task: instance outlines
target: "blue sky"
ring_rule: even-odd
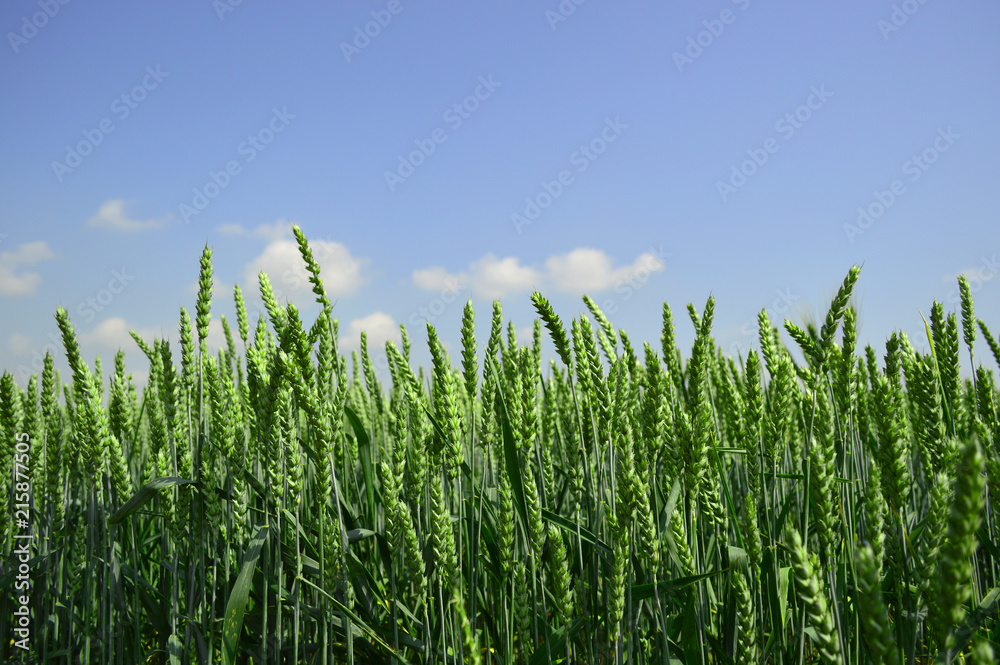
[[[232,285],[255,295],[257,271],[265,269],[282,299],[296,303],[310,322],[316,313],[289,230],[297,222],[312,241],[340,322],[342,351],[356,349],[362,328],[378,350],[406,324],[418,363],[427,364],[425,320],[431,320],[457,360],[462,305],[473,299],[479,341],[485,342],[494,297],[527,340],[534,315],[528,294],[538,287],[566,322],[585,310],[580,294],[589,293],[636,344],[659,342],[661,302],[672,305],[680,343],[689,349],[693,333],[684,306],[716,296],[715,339],[731,352],[755,346],[757,313],[765,307],[774,321],[820,318],[851,264],[864,264],[857,289],[862,339],[881,351],[890,332],[900,329],[925,350],[922,321],[935,298],[956,311],[956,275],[969,275],[979,316],[1000,332],[1000,241],[996,181],[1000,148],[1000,6],[993,2],[762,3],[752,0],[674,3],[561,2],[511,3],[312,2],[278,5],[256,2],[108,3],[9,0],[0,6],[2,84],[0,141],[0,362],[23,386],[47,349],[66,367],[53,314],[58,305],[68,309],[89,362],[100,354],[107,369],[120,346],[136,379],[144,384],[148,365],[127,331],[177,340],[179,307],[194,311],[198,259],[206,242],[214,250],[216,286],[211,343],[221,343],[220,313],[235,325]],[[981,338],[977,360],[994,367]]]

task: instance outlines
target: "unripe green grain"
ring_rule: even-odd
[[[795,342],[799,345],[810,364],[815,370],[819,372],[824,360],[824,350],[809,335],[809,334],[791,321],[786,319],[783,324],[786,330]]]
[[[924,527],[918,546],[918,561],[922,574],[920,578],[920,591],[931,616],[941,616],[940,598],[938,594],[938,576],[940,551],[946,529],[950,502],[950,489],[949,478],[944,472],[932,475],[930,490],[930,505],[924,520]]]
[[[765,406],[765,415],[763,436],[764,442],[764,458],[769,468],[774,466],[783,450],[791,419],[792,402],[795,394],[794,379],[794,370],[791,360],[785,355],[775,358],[769,397]]]
[[[758,356],[755,350],[751,350],[748,354],[744,376],[745,407],[743,421],[744,425],[741,445],[746,451],[746,457],[748,481],[751,493],[755,498],[759,499],[761,490],[761,478],[760,474],[762,425],[764,421],[764,408],[760,372],[760,364]]]
[[[676,556],[680,563],[680,571],[681,576],[693,576],[698,572],[690,549],[688,545],[688,541],[682,509],[679,506],[671,513],[669,527],[670,530],[668,539],[664,539],[665,543],[672,541],[673,546]]]
[[[249,329],[245,303],[239,284],[234,284],[234,299],[236,310],[239,335],[245,346],[247,344]]]
[[[617,355],[617,337],[614,328],[609,320],[590,296],[584,294],[583,299],[588,309],[594,317],[595,321],[599,324],[598,335],[602,348],[609,365]],[[603,337],[599,334],[603,332]]]
[[[881,476],[878,464],[872,463],[869,467],[869,477],[864,489],[864,496],[863,501],[864,505],[865,525],[868,542],[871,548],[875,567],[881,570],[885,549],[884,545],[885,535],[885,504],[881,488]]]
[[[197,300],[197,326],[199,345],[203,349],[206,340],[211,316],[210,311],[213,281],[212,251],[206,243],[202,254],[200,263],[199,288]]]
[[[372,403],[372,411],[370,416],[373,420],[377,418],[383,413],[383,404],[382,389],[380,383],[376,377],[374,365],[368,350],[367,339],[367,332],[361,331],[361,361],[364,375],[365,385]]]
[[[972,563],[971,558],[977,547],[976,534],[982,519],[983,491],[985,487],[985,477],[982,473],[984,458],[981,447],[975,438],[969,438],[964,444],[956,474],[954,498],[948,523],[948,534],[941,549],[940,568],[937,590],[940,604],[941,620],[937,625],[939,643],[943,643],[948,631],[959,624],[967,613],[963,606],[971,596]]]
[[[977,319],[978,325],[984,336],[990,349],[996,363],[1000,366],[1000,336],[995,340],[985,323],[982,319]]]
[[[514,541],[515,520],[513,498],[510,481],[506,473],[500,472],[498,479],[498,492],[497,513],[498,517],[497,534],[497,544],[501,559],[499,563],[503,582],[507,580],[516,556]]]
[[[462,355],[465,391],[467,396],[470,401],[475,399],[477,390],[477,376],[478,368],[475,332],[475,318],[471,298],[466,304],[463,311],[462,331]]]
[[[765,366],[768,372],[773,376],[776,370],[776,362],[778,358],[778,352],[774,342],[774,337],[772,333],[772,326],[766,309],[762,309],[758,315],[758,337],[762,355],[765,361]]]
[[[967,277],[963,274],[958,277],[961,299],[962,324],[964,340],[971,355],[976,337],[974,306],[969,283]]]
[[[839,636],[831,614],[827,597],[820,585],[820,579],[815,570],[800,535],[796,529],[790,529],[792,569],[795,580],[796,592],[803,606],[809,623],[815,630],[816,644],[825,662],[837,664],[843,663]]]
[[[548,300],[540,292],[536,291],[531,294],[531,299],[538,314],[541,318],[550,334],[558,354],[564,365],[572,370],[572,359],[570,354],[569,343],[565,330],[559,317],[555,312]]]
[[[295,236],[299,251],[307,270],[309,273],[309,280],[313,287],[313,291],[316,296],[317,302],[323,307],[324,311],[330,311],[331,305],[326,294],[321,277],[319,265],[314,258],[305,236],[298,225],[292,224],[292,231]]]
[[[945,431],[936,365],[933,356],[927,355],[918,357],[907,374],[907,386],[913,401],[916,419],[914,425],[920,445],[920,453],[929,465],[932,471],[950,473],[951,467],[953,461],[947,453],[947,448],[943,445]]]
[[[870,546],[862,545],[855,550],[855,569],[860,619],[869,653],[875,665],[896,665],[900,662],[887,610],[880,587],[880,571],[876,556]]]
[[[759,578],[763,557],[763,549],[758,520],[757,500],[749,493],[744,499],[741,523],[745,547],[753,578]]]
[[[820,333],[820,344],[822,352],[827,355],[829,354],[836,330],[849,302],[851,294],[860,274],[860,267],[854,264],[849,271],[832,302]]]
[[[185,410],[185,417],[190,398],[193,394],[196,383],[196,374],[197,370],[195,359],[190,316],[185,308],[181,306],[179,330],[181,349],[181,374],[182,384],[180,388],[180,407]]]
[[[284,329],[285,317],[285,313],[284,309],[278,302],[275,295],[268,276],[266,272],[262,271],[258,275],[258,279],[261,298],[269,314],[271,323],[277,335],[280,337]]]
[[[608,630],[612,641],[617,642],[622,636],[622,622],[625,605],[625,591],[628,580],[628,560],[630,544],[629,532],[631,520],[624,519],[622,515],[615,515],[614,511],[608,510],[607,521],[613,548],[614,558],[611,577],[607,582],[610,586],[609,591],[608,609],[609,621]]]
[[[736,653],[738,665],[750,665],[757,662],[757,644],[756,611],[751,593],[742,569],[734,567],[732,576],[734,593],[737,607],[737,618],[739,624]]]
[[[442,478],[436,474],[430,481],[431,499],[431,505],[433,513],[432,545],[437,569],[442,587],[450,592],[454,586],[458,586],[456,547],[450,512],[445,495]]]
[[[525,662],[533,651],[531,632],[533,609],[531,598],[531,587],[528,575],[529,567],[525,565],[514,566],[512,598],[516,599],[513,603],[514,624],[516,633],[518,637],[518,650],[521,655],[521,660]]]
[[[549,572],[552,582],[556,608],[564,623],[568,622],[575,613],[573,602],[573,584],[570,572],[566,546],[562,529],[548,522],[549,553]]]

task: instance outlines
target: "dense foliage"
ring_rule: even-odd
[[[639,348],[585,296],[588,311],[566,328],[541,293],[531,296],[537,313],[533,344],[522,347],[495,301],[488,341],[477,345],[471,302],[464,309],[461,362],[453,365],[433,325],[425,329],[433,363],[428,373],[411,369],[408,332],[401,326],[402,346],[387,342],[391,386],[378,381],[364,334],[351,367],[337,348],[338,327],[307,240],[294,229],[321,311],[307,326],[293,304],[279,305],[265,273],[258,284],[269,315],[251,331],[240,287],[235,288],[238,343],[224,317],[227,347],[213,355],[206,347],[213,282],[210,249],[203,253],[195,320],[181,308],[179,345],[132,336],[149,361],[149,382],[140,396],[119,353],[107,388],[99,358],[92,369],[82,357],[66,310],[56,314],[73,380],[64,385],[47,356],[43,373],[22,389],[7,372],[0,383],[0,438],[3,484],[0,658],[18,659],[18,596],[29,593],[31,654],[25,662],[52,663],[612,663],[922,663],[962,656],[968,662],[993,662],[998,575],[995,483],[1000,482],[1000,424],[996,380],[972,352],[979,331],[1000,363],[1000,344],[974,315],[969,285],[963,278],[960,316],[934,302],[927,328],[931,354],[921,354],[898,332],[880,350],[857,348],[851,293],[861,270],[851,268],[820,328],[783,323],[805,360],[798,363],[763,310],[759,318],[759,349],[743,360],[725,356],[712,337],[714,300],[686,310],[697,335],[688,359],[675,344],[673,312],[663,304],[661,344]],[[28,592],[17,587],[19,534],[32,533]],[[30,527],[14,519],[19,473],[30,477]],[[542,370],[542,326],[552,338],[558,360]],[[960,378],[960,328],[975,377]],[[17,462],[20,440],[31,450]]]

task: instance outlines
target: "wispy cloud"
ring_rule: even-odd
[[[118,349],[131,350],[137,346],[130,334],[130,330],[135,330],[148,344],[155,338],[169,337],[172,331],[153,328],[137,329],[129,324],[124,317],[110,317],[100,322],[93,330],[85,332],[78,332],[77,336],[83,352],[104,354],[117,352]],[[174,333],[175,339],[178,333]]]
[[[610,290],[643,273],[659,272],[665,269],[664,261],[654,252],[644,252],[629,265],[615,267],[612,260],[604,251],[590,248],[577,248],[566,254],[555,255],[546,260],[543,269],[522,265],[517,257],[498,258],[491,253],[471,263],[466,271],[451,273],[438,266],[413,271],[413,283],[425,290],[439,290],[450,284],[468,285],[476,296],[484,298],[498,298],[518,294],[532,289],[550,287],[556,290],[577,295],[584,293],[597,293]]]
[[[37,241],[18,245],[17,250],[0,252],[0,295],[15,296],[22,296],[34,294],[42,277],[37,273],[25,271],[21,273],[20,268],[34,265],[41,262],[52,259],[56,256],[45,241]]]
[[[419,287],[429,291],[433,291],[447,288],[451,285],[457,284],[457,276],[449,273],[442,267],[437,266],[431,268],[414,270],[412,275],[414,283]]]
[[[8,349],[16,356],[26,356],[30,355],[34,347],[31,338],[25,335],[14,332],[8,339]]]
[[[160,338],[174,340],[180,338],[176,322],[163,327],[148,326],[140,328],[131,324],[124,317],[110,317],[103,320],[90,331],[79,331],[77,335],[82,350],[88,355],[98,355],[107,356],[112,355],[120,349],[127,351],[137,350],[136,342],[131,336],[130,331],[135,330],[144,341],[151,343],[153,339]],[[220,318],[213,316],[210,322],[206,342],[211,353],[227,345]],[[11,345],[16,342],[11,340]]]
[[[284,220],[279,220],[269,224],[265,223],[259,225],[253,229],[249,229],[240,224],[226,224],[216,227],[216,231],[221,235],[228,237],[240,237],[259,238],[272,242],[284,239],[292,238],[291,222]]]
[[[102,204],[96,214],[87,220],[87,224],[91,227],[108,229],[114,231],[131,233],[160,228],[164,226],[169,216],[162,219],[137,220],[128,217],[124,209],[129,203],[122,199],[112,199]]]

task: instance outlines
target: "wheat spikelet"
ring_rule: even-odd
[[[1000,366],[1000,338],[994,339],[986,324],[981,319],[977,319],[977,323],[985,338],[996,363]]]
[[[878,464],[873,463],[869,467],[869,477],[864,492],[863,505],[867,538],[871,549],[875,568],[881,571],[885,549],[885,503],[882,491],[881,475]]]
[[[840,647],[840,639],[830,612],[829,602],[820,585],[818,577],[798,531],[790,529],[792,564],[797,594],[804,607],[808,621],[814,628],[818,647],[826,663],[843,664],[843,659]]]
[[[206,243],[200,261],[200,270],[198,283],[199,287],[197,299],[196,316],[199,345],[203,351],[210,321],[210,309],[212,297],[213,276],[212,257],[212,251]]]
[[[756,498],[760,499],[761,487],[761,448],[762,428],[764,420],[764,405],[761,385],[760,366],[759,358],[755,350],[751,350],[748,354],[744,375],[745,410],[743,419],[744,425],[741,444],[746,451],[747,476],[751,494]]]
[[[880,573],[876,556],[871,547],[863,545],[855,550],[855,570],[861,623],[872,660],[877,665],[899,665],[899,655],[893,638],[887,609],[880,589]]]
[[[749,494],[745,497],[742,515],[742,528],[747,556],[754,577],[759,577],[763,558],[763,550],[758,520],[757,500],[753,495]]]
[[[860,267],[854,264],[849,271],[831,304],[820,332],[820,345],[825,361],[830,351],[834,336],[840,320],[843,316],[854,287],[860,275]]]
[[[609,622],[608,629],[610,638],[614,642],[619,641],[622,635],[621,627],[625,606],[625,591],[627,583],[628,561],[630,545],[629,532],[631,519],[626,515],[622,515],[620,507],[617,516],[614,511],[608,510],[607,519],[614,555],[611,578],[607,581],[610,586],[608,604]]]
[[[739,626],[736,651],[737,656],[736,661],[739,665],[750,665],[757,662],[757,641],[756,614],[751,593],[742,569],[734,568],[732,577],[737,606],[737,614]]]
[[[550,334],[558,354],[564,365],[572,371],[572,359],[570,354],[569,343],[565,330],[559,317],[555,312],[548,300],[540,292],[536,291],[531,294],[531,299],[537,312],[541,318]]]
[[[976,532],[980,526],[985,480],[983,474],[984,458],[981,447],[975,438],[969,438],[963,447],[955,480],[954,499],[948,521],[948,532],[941,550],[940,563],[937,591],[940,605],[941,622],[937,624],[939,643],[943,644],[948,631],[959,624],[965,615],[963,605],[971,595],[972,564],[970,560],[977,547]]]

